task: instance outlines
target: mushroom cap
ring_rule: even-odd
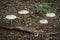
[[[46,16],[49,17],[55,17],[56,16],[55,13],[47,13]]]
[[[17,12],[20,14],[28,14],[30,12],[26,10],[22,10]]]
[[[6,15],[6,17],[4,18],[9,19],[14,19],[18,18],[14,15]]]
[[[47,24],[48,22],[49,21],[45,19],[41,19],[39,22],[42,24]]]

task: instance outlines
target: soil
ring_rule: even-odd
[[[26,32],[16,30],[12,30],[4,29],[0,28],[0,40],[59,40],[60,38],[60,34],[56,34],[46,35],[40,35],[37,37],[34,36],[36,35]]]
[[[60,24],[59,26],[60,22],[60,3],[59,5],[60,1],[58,0],[54,1],[56,0],[53,1],[49,1],[45,0],[47,1],[43,1],[35,0],[36,1],[32,0],[33,1],[29,0],[31,1],[27,0],[12,0],[8,1],[10,0],[4,0],[6,1],[2,0],[0,2],[0,40],[46,40],[44,39],[49,40],[59,40],[60,38],[59,34],[60,36],[59,32],[60,34],[60,26],[59,28]],[[56,15],[57,16],[53,18],[49,18],[44,15],[45,16],[38,17],[40,16],[34,16],[37,14],[38,14],[38,10],[39,12],[38,7],[38,6],[43,3],[45,2],[51,3],[53,4],[50,4],[54,10],[54,11]],[[9,20],[5,18],[6,15],[10,15],[8,14],[13,14],[17,16],[18,18],[13,20]],[[25,15],[20,15],[19,16],[18,11],[23,10],[25,10],[23,9],[30,11],[30,13]],[[46,19],[50,22],[48,24],[44,25],[39,23],[40,18],[41,19]],[[37,33],[37,37],[34,36],[36,36],[35,33]],[[35,15],[32,15],[34,12]]]

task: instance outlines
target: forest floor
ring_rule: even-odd
[[[36,15],[38,11],[38,7],[41,4],[40,1],[28,1],[26,0],[25,2],[24,0],[15,0],[15,1],[14,0],[10,0],[10,1],[2,1],[2,0],[0,1],[0,40],[59,40],[60,39],[60,27],[59,26],[60,26],[60,0],[56,0],[56,1],[45,1],[49,3],[53,3],[51,5],[53,9],[55,10],[56,17],[53,18],[49,18],[45,16],[45,13],[44,16],[38,17],[37,16],[32,16],[32,13],[34,13]],[[6,19],[4,19],[6,15],[13,14],[16,15],[16,16],[21,17],[19,19],[12,20],[13,22],[12,23],[13,25],[12,26],[10,25],[10,23],[9,24],[7,24],[10,21]],[[20,15],[18,14],[18,11],[20,11],[20,10],[27,10],[30,11],[30,13],[26,15]],[[38,22],[40,19],[46,19],[49,20],[49,23],[45,25],[41,24]],[[41,34],[39,34],[39,35],[37,34],[38,36],[36,37],[35,32],[37,33],[37,31],[39,31],[39,33],[41,33]],[[45,35],[46,33],[47,35]],[[19,20],[21,20],[19,21]],[[20,23],[20,22],[22,22]],[[56,9],[56,10],[55,9]],[[18,20],[18,21],[17,20]],[[16,21],[17,21],[17,22]],[[10,26],[11,26],[11,27]],[[22,29],[21,29],[22,28]],[[20,30],[21,29],[21,30]]]

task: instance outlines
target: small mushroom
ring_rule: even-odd
[[[55,13],[47,13],[46,16],[49,17],[55,17],[56,16]]]
[[[26,10],[22,10],[17,12],[20,14],[28,14],[30,12]]]
[[[39,22],[42,24],[47,24],[48,22],[49,21],[45,19],[41,19]]]
[[[14,15],[8,15],[4,18],[9,19],[15,19],[18,18]]]

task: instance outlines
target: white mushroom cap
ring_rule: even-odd
[[[46,16],[49,17],[55,17],[56,16],[55,13],[47,13]]]
[[[4,18],[9,19],[14,19],[18,18],[14,15],[6,15],[6,17]]]
[[[47,21],[49,20],[43,19],[39,21],[41,24],[47,24],[49,22]]]
[[[43,5],[42,4],[38,5],[42,7]]]
[[[17,12],[20,14],[28,14],[30,12],[26,10],[22,10]]]

